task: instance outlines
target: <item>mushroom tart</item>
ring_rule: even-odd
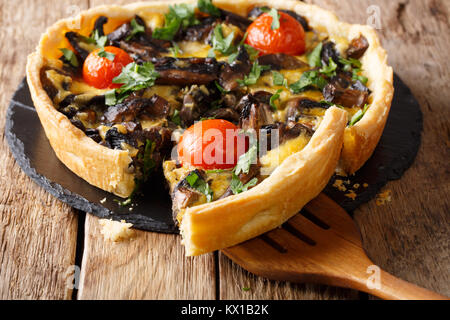
[[[102,6],[83,12],[75,18],[58,21],[43,35],[37,50],[28,57],[27,78],[38,115],[56,155],[68,168],[91,184],[125,198],[134,196],[144,183],[152,183],[152,175],[159,170],[163,171],[172,198],[174,219],[180,228],[187,255],[197,255],[237,244],[279,226],[297,212],[323,189],[335,170],[351,174],[358,170],[371,155],[383,131],[393,95],[392,71],[375,32],[371,27],[340,22],[333,14],[315,6],[292,0],[250,1],[199,0],[138,3],[124,6]]]

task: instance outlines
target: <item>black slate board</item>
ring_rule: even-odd
[[[57,198],[75,208],[103,218],[122,219],[134,224],[136,228],[155,232],[174,233],[178,232],[171,218],[171,202],[162,176],[155,177],[144,196],[133,201],[132,211],[127,207],[120,207],[117,202],[122,199],[89,184],[74,174],[57,159],[45,135],[32,102],[26,80],[23,80],[14,94],[7,112],[5,132],[8,143],[17,162],[28,176]],[[419,147],[422,128],[422,114],[418,103],[407,86],[396,76],[394,77],[395,94],[387,124],[382,137],[372,157],[353,177],[333,177],[324,192],[340,204],[346,211],[351,212],[361,204],[373,198],[382,186],[390,180],[399,179],[405,170],[412,164]],[[347,197],[345,193],[332,186],[336,178],[350,181],[349,186],[356,184],[362,185],[354,192],[358,195],[354,201]],[[369,184],[367,188],[361,187],[365,183]]]

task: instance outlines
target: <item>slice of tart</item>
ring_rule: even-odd
[[[46,134],[58,158],[75,173],[93,185],[125,198],[135,194],[143,184],[151,182],[154,171],[163,170],[172,196],[174,217],[182,231],[188,255],[195,255],[236,244],[280,225],[320,192],[336,169],[350,174],[358,170],[371,155],[380,137],[387,118],[393,93],[392,71],[374,30],[370,27],[343,23],[328,11],[296,1],[201,1],[137,3],[125,6],[103,6],[83,12],[76,18],[59,21],[44,34],[36,51],[28,59],[27,78],[35,105]],[[227,140],[226,132],[231,132],[234,138]],[[212,157],[202,157],[207,150]]]

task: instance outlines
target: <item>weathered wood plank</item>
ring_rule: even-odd
[[[136,231],[136,238],[133,240],[114,243],[114,242],[104,240],[98,218],[87,214],[85,233],[85,246],[81,271],[80,286],[78,294],[78,299],[215,299],[215,279],[214,256],[210,254],[192,258],[186,258],[178,236],[140,231]]]
[[[372,201],[355,212],[355,219],[361,230],[364,246],[372,260],[387,271],[403,279],[445,295],[450,295],[450,249],[449,226],[450,200],[448,195],[450,191],[448,161],[450,157],[449,138],[450,126],[449,103],[450,99],[448,70],[450,70],[450,63],[447,57],[450,43],[449,28],[450,2],[442,0],[419,1],[415,0],[397,1],[378,0],[350,1],[313,1],[324,7],[334,10],[340,18],[355,23],[366,23],[368,17],[367,8],[371,5],[379,5],[381,28],[379,32],[383,45],[389,53],[389,63],[393,66],[394,70],[410,88],[420,103],[424,114],[424,128],[421,147],[413,165],[400,180],[389,183],[385,188],[392,190],[392,203],[379,207]]]
[[[5,116],[9,101],[15,89],[25,75],[26,56],[35,48],[42,32],[58,19],[72,14],[75,8],[87,8],[87,1],[56,1],[51,5],[46,1],[28,1],[17,2],[5,1],[0,2],[1,25],[0,32],[0,102],[0,234],[0,299],[70,299],[72,290],[67,284],[70,267],[74,265],[77,227],[77,215],[72,209],[54,198],[44,190],[35,185],[19,168],[9,151],[4,134]],[[69,7],[77,3],[78,7]]]

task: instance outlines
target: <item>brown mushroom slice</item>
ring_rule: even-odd
[[[238,110],[241,110],[240,119],[240,127],[246,131],[252,129],[258,132],[261,127],[265,125],[274,123],[272,113],[268,104],[262,102],[257,99],[251,94],[246,94],[240,101],[237,107]]]
[[[347,57],[355,59],[357,59],[361,58],[368,48],[369,47],[369,43],[367,39],[362,35],[361,35],[357,38],[352,39],[348,48],[346,51]]]
[[[153,58],[152,61],[155,66],[155,70],[160,74],[156,81],[159,84],[183,85],[202,84],[207,84],[218,79],[219,68],[219,64],[215,58],[182,58],[163,57],[159,58]]]
[[[163,98],[157,95],[155,95],[150,98],[137,98],[133,97],[126,100],[122,103],[109,107],[103,116],[104,120],[111,123],[134,121],[140,116],[144,118],[164,118],[169,114],[170,108],[169,103]]]
[[[180,111],[180,118],[184,126],[188,126],[193,125],[194,121],[199,120],[202,115],[210,108],[212,103],[216,98],[215,92],[209,89],[204,85],[192,85],[186,93],[183,98],[183,105]]]
[[[271,68],[271,70],[279,70],[283,69],[290,70],[301,68],[307,66],[307,64],[293,56],[282,53],[278,53],[276,54],[269,54],[263,55],[258,58],[258,63],[261,65],[269,65]]]

